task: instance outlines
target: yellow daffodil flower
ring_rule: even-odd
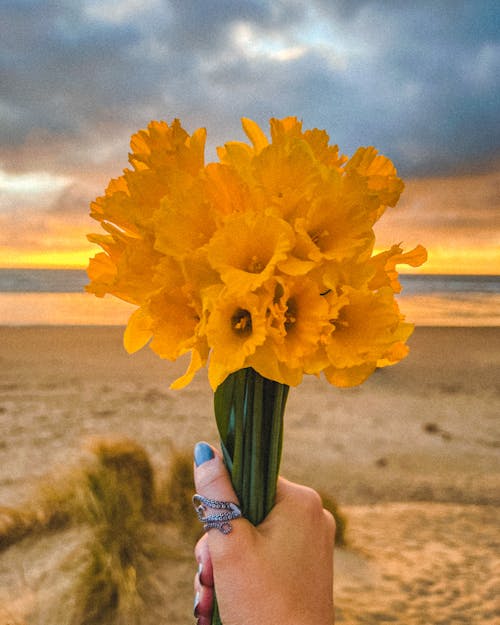
[[[401,262],[417,267],[425,261],[426,251],[420,246],[406,253],[399,244],[374,256],[374,224],[389,206],[395,206],[404,187],[392,162],[372,147],[359,148],[351,158],[341,155],[324,130],[302,128],[302,122],[294,117],[270,120],[270,139],[253,120],[242,119],[243,128],[250,142],[229,142],[217,150],[219,162],[204,164],[205,129],[200,129],[189,135],[178,122],[153,122],[131,138],[130,168],[109,184],[104,194],[91,204],[91,216],[99,222],[106,234],[88,236],[103,249],[90,262],[88,291],[100,297],[108,293],[137,305],[124,334],[125,347],[132,352],[147,344],[161,357],[173,360],[190,351],[191,361],[186,373],[172,384],[181,389],[207,362],[209,380],[214,390],[236,370],[251,366],[263,376],[288,385],[297,385],[305,374],[324,374],[328,381],[341,387],[360,383],[376,369],[398,361],[407,354],[406,341],[413,327],[404,322],[393,296],[401,290],[396,269]]]

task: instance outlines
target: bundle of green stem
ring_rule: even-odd
[[[256,526],[267,516],[274,504],[281,457],[283,437],[283,418],[289,387],[263,377],[250,367],[232,373],[217,389],[214,398],[215,415],[220,437],[223,456],[231,476],[232,482],[244,516]],[[222,625],[215,601],[211,625]]]

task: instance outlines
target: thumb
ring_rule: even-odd
[[[198,442],[194,449],[194,480],[197,493],[207,498],[227,502],[232,502],[238,504],[238,499],[231,482],[229,474],[220,454],[206,442]]]
[[[235,562],[239,560],[247,552],[246,548],[251,542],[251,537],[254,529],[248,520],[241,517],[230,521],[231,530],[227,535],[215,528],[210,529],[204,538],[199,543],[197,558],[203,565],[203,570],[211,571],[217,592],[219,610],[223,609],[224,600],[227,603],[228,591],[234,587]],[[232,484],[229,473],[219,452],[205,442],[198,442],[194,449],[194,481],[197,494],[212,500],[224,502],[229,502],[239,505],[239,501]],[[208,508],[204,515],[216,514],[222,510]]]

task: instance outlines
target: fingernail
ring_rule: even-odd
[[[195,596],[193,610],[193,614],[195,618],[198,617],[198,607],[200,599],[200,595],[198,591]]]
[[[204,442],[200,442],[195,445],[194,451],[194,459],[196,467],[200,466],[201,464],[214,458],[214,453],[211,446]]]
[[[197,570],[198,576],[198,578],[200,581],[201,584],[201,576],[203,569],[203,564],[201,561],[198,566],[198,572]]]

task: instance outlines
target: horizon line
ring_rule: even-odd
[[[398,275],[413,275],[418,277],[427,276],[472,276],[495,277],[500,277],[500,273],[482,272],[469,272],[457,271],[453,272],[449,271],[418,271],[418,268],[411,268],[398,271]],[[32,265],[8,266],[0,266],[0,271],[39,271],[79,271],[86,272],[87,268],[80,265],[58,265],[48,266]]]

